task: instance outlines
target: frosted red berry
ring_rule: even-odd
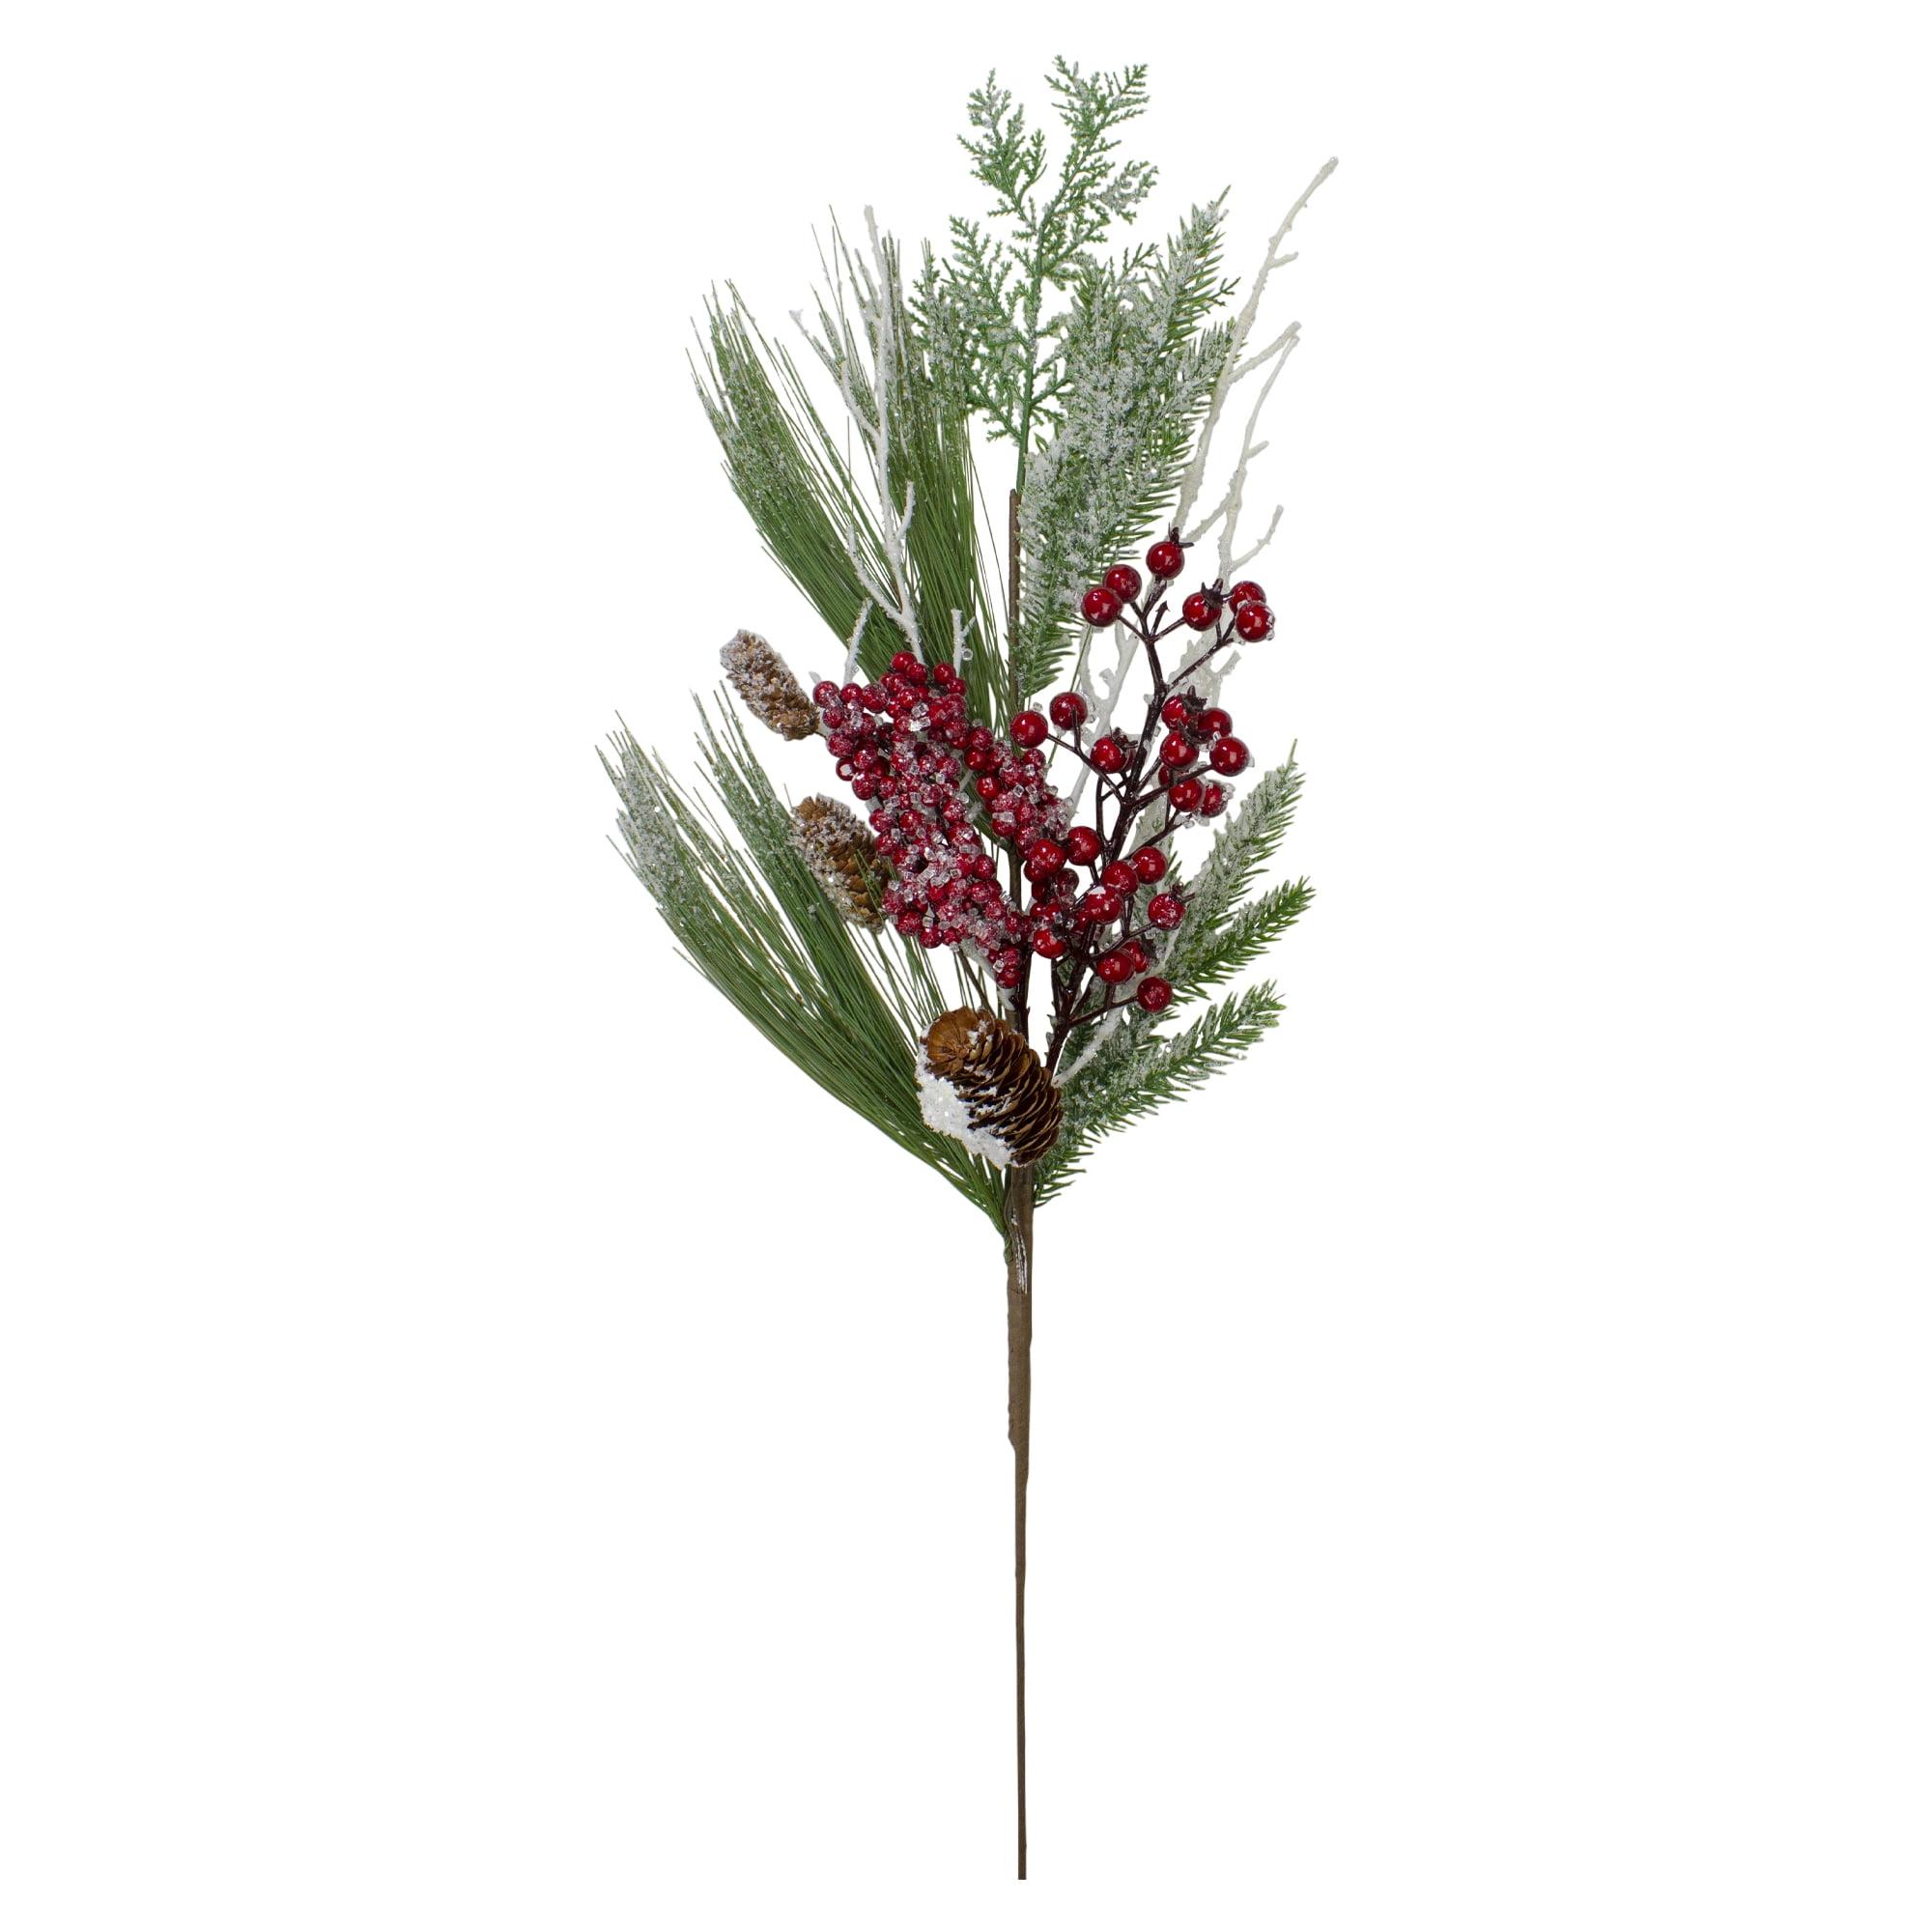
[[[1066,840],[1067,855],[1073,863],[1083,866],[1091,866],[1102,849],[1102,842],[1094,829],[1084,826],[1074,826],[1068,834]]]
[[[1139,984],[1135,996],[1140,1006],[1150,1013],[1158,1013],[1172,1002],[1173,990],[1171,983],[1158,976],[1149,975]]]
[[[1183,779],[1175,783],[1169,790],[1169,797],[1175,810],[1183,813],[1193,812],[1201,805],[1204,787],[1200,781],[1190,779]]]
[[[827,680],[814,685],[811,695],[813,704],[822,711],[831,706],[838,704],[840,696],[839,687]]]
[[[1037,868],[1043,876],[1055,872],[1065,863],[1066,851],[1062,845],[1049,838],[1042,838],[1032,842],[1027,849],[1026,864],[1030,870]]]
[[[1171,728],[1179,728],[1189,721],[1190,712],[1186,699],[1179,695],[1168,697],[1161,709],[1160,716],[1162,723]]]
[[[1174,732],[1164,739],[1159,753],[1161,763],[1177,768],[1184,768],[1196,760],[1198,753],[1187,737],[1179,732]]]
[[[1132,863],[1138,880],[1145,884],[1156,883],[1164,877],[1168,867],[1168,863],[1164,854],[1155,847],[1150,846],[1143,849],[1134,856]]]
[[[1236,583],[1227,594],[1227,600],[1231,606],[1237,607],[1251,601],[1265,601],[1265,594],[1261,585],[1253,581],[1244,580]]]
[[[1185,916],[1185,903],[1174,894],[1164,893],[1155,895],[1147,906],[1147,917],[1151,923],[1163,929],[1174,929],[1181,923]]]
[[[1054,960],[1063,956],[1067,950],[1065,941],[1053,931],[1050,926],[1041,926],[1033,933],[1031,941],[1032,949],[1037,955],[1049,960]]]
[[[1218,816],[1227,807],[1228,795],[1223,786],[1210,781],[1205,784],[1199,809],[1200,814],[1205,817]]]
[[[1144,972],[1150,963],[1148,953],[1139,940],[1127,940],[1120,950],[1127,954],[1133,971],[1137,973]]]
[[[1102,582],[1103,587],[1109,590],[1123,603],[1131,602],[1139,596],[1144,583],[1140,572],[1130,564],[1119,564],[1106,571]]]
[[[1100,875],[1101,881],[1104,886],[1123,895],[1131,895],[1137,890],[1140,883],[1139,876],[1130,863],[1122,860],[1115,860],[1105,867]]]
[[[1201,711],[1195,721],[1196,728],[1211,735],[1224,735],[1232,729],[1232,717],[1226,710],[1217,706],[1209,706]]]
[[[1132,976],[1133,968],[1130,957],[1123,951],[1117,950],[1102,953],[1094,963],[1094,970],[1096,976],[1109,985],[1118,985]]]
[[[1126,749],[1117,737],[1109,736],[1096,742],[1089,754],[1095,769],[1106,775],[1117,774],[1125,768],[1127,760]]]
[[[1218,619],[1221,609],[1221,601],[1217,594],[1205,591],[1198,591],[1189,594],[1182,604],[1182,619],[1189,627],[1197,631],[1204,631],[1212,627]]]
[[[1244,741],[1236,737],[1225,736],[1217,739],[1211,747],[1208,754],[1210,763],[1215,772],[1224,777],[1235,777],[1245,769],[1250,761],[1249,750]]]
[[[1082,615],[1091,626],[1099,629],[1114,622],[1119,618],[1122,606],[1120,596],[1103,584],[1091,587],[1084,594],[1081,605]]]
[[[1250,642],[1264,640],[1272,634],[1274,622],[1271,611],[1264,603],[1254,601],[1241,605],[1236,613],[1236,629],[1243,639]]]
[[[1076,729],[1085,720],[1088,714],[1088,704],[1080,694],[1068,691],[1056,695],[1049,703],[1048,714],[1053,725],[1063,730]]]
[[[1146,554],[1147,567],[1156,579],[1171,580],[1179,576],[1184,566],[1184,552],[1180,543],[1173,539],[1163,539],[1151,545]]]
[[[1036,748],[1042,744],[1050,733],[1047,721],[1038,711],[1025,710],[1016,715],[1011,722],[1010,734],[1015,742],[1025,748]]]

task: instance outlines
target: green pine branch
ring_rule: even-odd
[[[920,1115],[913,1044],[946,1004],[926,961],[894,935],[863,933],[840,919],[790,840],[790,815],[771,785],[734,716],[721,708],[720,722],[705,721],[700,750],[717,809],[687,792],[626,728],[613,735],[604,764],[620,798],[620,850],[653,898],[687,958],[760,1033],[821,1087],[946,1179],[1000,1226],[1002,1179],[958,1142],[928,1127]]]
[[[1043,1203],[1063,1191],[1083,1169],[1085,1158],[1098,1141],[1195,1091],[1251,1050],[1281,1016],[1283,1009],[1271,982],[1264,982],[1227,999],[1169,1039],[1146,1026],[1124,1025],[1062,1094],[1065,1117],[1060,1140],[1038,1168],[1036,1183],[1037,1198]]]

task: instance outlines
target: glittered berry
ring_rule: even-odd
[[[989,774],[980,777],[976,781],[975,789],[980,799],[989,803],[999,796],[1002,788],[1001,782],[998,778]]]
[[[1147,909],[1147,917],[1151,923],[1163,929],[1174,929],[1181,923],[1185,916],[1185,903],[1174,894],[1163,893],[1155,895],[1150,902]]]
[[[1216,817],[1227,809],[1228,794],[1220,784],[1210,781],[1203,785],[1203,793],[1199,810],[1203,817]]]
[[[1029,869],[1037,868],[1041,875],[1048,875],[1056,871],[1065,863],[1066,851],[1051,838],[1042,838],[1036,840],[1029,846],[1026,855],[1026,863]]]
[[[1122,907],[1120,895],[1106,889],[1099,889],[1088,893],[1080,899],[1075,908],[1076,917],[1086,923],[1098,924],[1112,923],[1120,918]]]
[[[1236,777],[1245,769],[1250,761],[1249,750],[1244,741],[1232,735],[1216,739],[1209,752],[1209,761],[1214,771],[1224,777]]]
[[[1196,749],[1183,734],[1177,732],[1170,734],[1162,743],[1159,755],[1163,764],[1177,768],[1183,768],[1193,763],[1198,755]]]
[[[1048,710],[1052,724],[1063,730],[1075,730],[1085,720],[1088,714],[1088,706],[1084,697],[1075,692],[1062,692],[1051,699]]]
[[[1010,732],[1014,742],[1025,748],[1035,748],[1042,744],[1050,733],[1047,721],[1039,712],[1029,710],[1018,713],[1011,722]]]
[[[1172,983],[1157,976],[1151,975],[1142,980],[1134,995],[1141,1007],[1150,1013],[1158,1013],[1173,1001]]]
[[[1273,615],[1269,607],[1258,600],[1241,605],[1236,613],[1236,629],[1243,639],[1251,642],[1264,640],[1271,635],[1274,627]]]
[[[1190,716],[1188,703],[1183,696],[1177,695],[1169,697],[1163,705],[1160,714],[1161,722],[1171,728],[1177,729],[1186,724]]]
[[[1227,602],[1236,608],[1250,601],[1265,602],[1265,594],[1261,585],[1254,582],[1245,580],[1236,583],[1227,593]]]
[[[890,667],[892,671],[903,677],[908,677],[917,672],[923,672],[923,668],[919,658],[912,651],[902,650],[893,655]]]
[[[813,703],[822,710],[837,703],[840,696],[839,687],[827,680],[815,685],[811,695]]]
[[[1204,788],[1200,781],[1190,779],[1183,779],[1175,783],[1170,789],[1168,795],[1175,810],[1184,813],[1195,811],[1202,802]]]
[[[1151,545],[1146,554],[1148,568],[1155,578],[1165,581],[1177,578],[1184,567],[1184,551],[1179,541],[1171,538],[1158,541]]]
[[[1145,947],[1137,940],[1127,940],[1120,950],[1127,953],[1133,972],[1138,973],[1145,972],[1150,962]]]
[[[1102,849],[1102,841],[1093,827],[1075,826],[1068,834],[1065,841],[1067,857],[1076,865],[1091,866]]]
[[[1143,884],[1156,883],[1164,877],[1168,867],[1168,863],[1164,854],[1157,847],[1148,846],[1136,854],[1131,862],[1137,878]]]
[[[1115,591],[1102,584],[1090,587],[1082,598],[1081,611],[1086,621],[1094,628],[1102,628],[1116,621],[1121,613],[1122,601]]]
[[[1126,749],[1118,737],[1110,736],[1096,742],[1090,754],[1093,765],[1103,774],[1112,775],[1123,770],[1127,761]]]
[[[1188,595],[1183,602],[1181,614],[1184,622],[1193,630],[1202,631],[1212,628],[1218,620],[1221,610],[1221,600],[1217,592],[1197,591]]]
[[[1140,882],[1139,876],[1130,863],[1123,860],[1115,860],[1106,867],[1099,875],[1104,886],[1123,895],[1131,895],[1137,890]]]
[[[1130,564],[1119,564],[1108,570],[1103,579],[1103,585],[1124,604],[1139,597],[1143,582],[1140,572]]]
[[[1232,718],[1226,710],[1215,705],[1201,711],[1194,722],[1198,731],[1216,736],[1224,735],[1232,730]]]
[[[1032,949],[1037,955],[1049,960],[1056,960],[1066,952],[1066,942],[1047,926],[1041,926],[1033,933],[1031,941]]]
[[[1096,976],[1109,985],[1118,985],[1132,976],[1133,968],[1130,957],[1122,951],[1115,950],[1101,954],[1094,962],[1094,970]]]

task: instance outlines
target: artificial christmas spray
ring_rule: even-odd
[[[724,676],[749,715],[784,740],[817,739],[853,804],[819,795],[786,807],[729,708],[704,713],[700,753],[722,819],[622,730],[605,761],[620,796],[623,850],[694,965],[804,1071],[940,1174],[988,1216],[1004,1240],[1013,1492],[1017,1868],[1027,1875],[1025,1621],[1036,1209],[1067,1189],[1097,1142],[1200,1085],[1255,1044],[1281,1012],[1271,983],[1239,990],[1177,1025],[1293,924],[1311,898],[1305,880],[1262,882],[1290,823],[1300,781],[1292,756],[1257,775],[1222,694],[1241,652],[1276,637],[1276,612],[1246,568],[1277,534],[1281,511],[1243,548],[1245,498],[1263,408],[1299,333],[1293,323],[1258,344],[1257,316],[1295,218],[1335,163],[1324,164],[1280,224],[1243,298],[1220,271],[1223,199],[1191,211],[1165,242],[1108,249],[1154,186],[1152,167],[1117,156],[1117,130],[1146,107],[1145,69],[1091,74],[1059,61],[1047,78],[1063,138],[1060,156],[994,79],[971,95],[965,147],[991,206],[905,278],[899,248],[867,217],[863,248],[836,238],[805,363],[767,338],[734,293],[711,310],[699,384],[733,486],[768,549],[838,637],[843,670],[807,688],[764,637],[743,630],[722,647]],[[979,467],[1003,448],[1011,467],[1001,529],[982,515]],[[1225,453],[1215,436],[1230,412],[1241,424]]]

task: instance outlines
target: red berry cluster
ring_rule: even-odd
[[[1066,959],[1089,969],[1110,989],[1147,972],[1151,960],[1143,941],[1150,929],[1173,930],[1185,917],[1185,903],[1175,894],[1155,892],[1142,909],[1139,895],[1157,887],[1168,869],[1168,860],[1155,844],[1146,844],[1129,856],[1112,858],[1095,828],[1078,824],[1061,838],[1039,838],[1026,850],[1025,870],[1035,892],[1033,952],[1052,963]],[[1173,987],[1165,980],[1148,974],[1134,995],[1149,1011],[1158,1011],[1170,1002]],[[1082,869],[1090,875],[1084,885],[1077,875]]]
[[[1251,762],[1246,742],[1233,735],[1233,720],[1227,709],[1208,704],[1192,690],[1168,696],[1158,716],[1167,732],[1159,747],[1157,781],[1177,813],[1197,813],[1205,817],[1218,816],[1228,808],[1229,792],[1220,780],[1237,777]],[[1217,776],[1205,778],[1198,769],[1205,750],[1208,769]]]
[[[882,909],[899,932],[927,947],[961,946],[979,952],[1002,988],[1015,988],[1023,976],[1022,945],[1038,922],[1010,900],[998,882],[998,864],[982,838],[981,820],[997,838],[1017,844],[1065,837],[1068,810],[1044,775],[1045,720],[1024,713],[1012,725],[1018,751],[1004,748],[990,728],[971,723],[960,676],[950,664],[923,665],[911,651],[896,653],[885,677],[872,685],[820,683],[811,694],[839,774],[859,799],[875,803],[869,820],[881,853],[896,874],[882,894]],[[1038,737],[1020,727],[1027,718],[1038,720]]]

